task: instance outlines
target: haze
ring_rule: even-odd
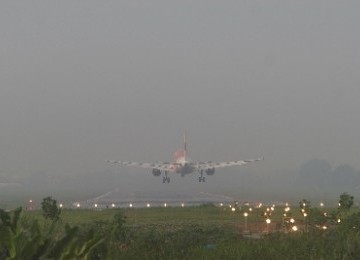
[[[96,194],[117,188],[125,194],[143,192],[173,195],[200,191],[234,195],[255,199],[267,196],[275,191],[289,195],[294,186],[285,187],[295,182],[303,165],[315,158],[325,160],[334,168],[345,163],[360,171],[360,106],[359,97],[360,33],[359,2],[330,0],[304,1],[259,0],[255,1],[154,1],[1,1],[0,16],[0,182],[16,182],[47,194],[56,187],[60,190],[92,191]],[[144,161],[170,160],[174,151],[182,145],[183,132],[188,134],[190,155],[193,160],[220,161],[265,157],[264,162],[218,171],[203,184],[197,183],[197,175],[185,177],[172,176],[172,183],[166,185],[145,170],[116,168],[105,163],[105,159]],[[328,194],[332,191],[325,188],[313,191],[319,195]],[[296,186],[299,195],[307,195],[308,190]],[[347,191],[355,195],[360,193],[357,186]]]

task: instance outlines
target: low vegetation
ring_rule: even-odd
[[[212,205],[204,205],[195,207],[86,210],[59,210],[51,197],[44,198],[42,211],[24,211],[20,208],[10,212],[0,211],[0,259],[197,259],[357,259],[360,252],[360,212],[352,208],[354,198],[346,193],[340,196],[339,207],[335,209],[316,208],[311,206],[311,202],[304,199],[299,202],[299,206],[291,209],[287,206],[251,209],[247,205],[233,209],[229,207],[216,207]],[[292,231],[291,227],[296,224],[299,231]],[[296,218],[296,223],[288,222],[289,218]],[[266,224],[265,219],[271,219],[272,223]]]

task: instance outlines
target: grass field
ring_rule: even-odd
[[[262,225],[265,229],[265,219],[262,215],[267,207],[259,208],[253,208],[250,212],[248,207],[242,209],[238,208],[234,211],[229,207],[225,206],[221,207],[210,205],[201,205],[203,206],[183,207],[167,207],[139,208],[111,209],[63,209],[61,215],[62,221],[71,225],[87,224],[96,221],[111,221],[116,213],[121,212],[126,216],[126,224],[130,226],[153,225],[157,225],[161,226],[168,225],[185,225],[220,226],[238,229],[244,226],[246,220],[250,228],[253,224]],[[285,207],[275,207],[271,215],[272,226],[279,224],[283,221],[283,216]],[[298,223],[302,223],[304,219],[297,206],[287,213],[292,216]],[[42,213],[40,209],[36,211],[27,211],[23,214],[31,218],[42,220]],[[245,220],[244,212],[248,213],[247,219]]]
[[[81,249],[91,233],[102,239],[102,243],[92,250],[87,259],[357,259],[351,256],[360,255],[360,215],[358,209],[352,209],[342,221],[334,224],[326,230],[319,228],[317,216],[323,216],[325,212],[329,214],[337,209],[314,208],[310,211],[307,219],[302,215],[298,205],[288,210],[284,207],[276,207],[272,210],[265,207],[251,209],[247,206],[233,210],[227,206],[222,207],[210,205],[187,207],[167,207],[108,209],[63,209],[61,213],[61,219],[56,230],[52,235],[47,233],[51,224],[51,220],[45,220],[41,210],[23,212],[22,226],[26,229],[31,221],[36,220],[39,224],[42,234],[55,240],[54,244],[67,234],[64,230],[66,224],[78,228],[77,237],[73,242]],[[296,232],[285,232],[284,225],[284,213],[293,217],[300,230]],[[265,211],[271,214],[271,224],[267,225],[263,215]],[[31,233],[34,228],[22,233]],[[245,232],[245,224],[250,232]],[[245,218],[245,212],[250,214]]]

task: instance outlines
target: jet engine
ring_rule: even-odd
[[[152,174],[155,176],[160,176],[161,175],[161,171],[158,169],[152,169]]]
[[[207,175],[214,175],[215,171],[215,168],[209,168],[211,169],[206,169],[205,172]]]

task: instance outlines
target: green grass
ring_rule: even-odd
[[[217,226],[238,227],[243,225],[245,220],[243,215],[244,211],[239,210],[232,212],[230,207],[216,207],[212,205],[201,205],[203,206],[185,207],[170,207],[136,208],[114,209],[66,209],[62,210],[61,217],[62,221],[71,225],[76,225],[87,224],[96,221],[111,221],[116,213],[120,211],[124,213],[126,217],[126,224],[130,226],[157,225],[161,226],[166,225],[190,225]],[[247,218],[248,224],[254,223],[265,224],[265,218],[261,216],[265,209],[254,209]],[[272,212],[271,219],[273,223],[278,223],[282,222],[284,210],[284,207],[278,207]],[[37,219],[41,222],[43,219],[41,210],[25,211],[24,213],[27,217]],[[291,212],[293,217],[299,222],[303,222],[304,218],[295,206]]]
[[[346,225],[346,218],[340,225],[336,224],[333,229],[325,231],[317,229],[314,225],[306,232],[301,232],[285,234],[277,232],[262,236],[262,239],[250,239],[242,236],[245,209],[233,211],[228,207],[216,207],[212,205],[203,205],[191,207],[166,207],[111,209],[94,210],[88,209],[64,209],[61,214],[61,221],[58,236],[63,235],[60,230],[66,222],[73,226],[79,226],[82,235],[92,228],[100,236],[107,239],[105,243],[95,250],[94,254],[109,255],[110,259],[249,259],[356,259],[348,256],[360,255],[360,230],[353,229],[354,225],[360,226],[360,214],[354,216],[352,220]],[[257,225],[261,234],[265,226],[265,220],[262,214],[267,208],[253,209],[247,219],[248,225]],[[49,220],[44,220],[41,210],[35,211],[26,211],[22,214],[26,221],[37,219],[45,234],[49,224]],[[276,207],[271,216],[272,224],[279,224],[283,221],[284,207]],[[119,214],[126,216],[126,223],[121,228],[117,236],[111,232],[117,227],[113,217]],[[290,210],[297,223],[301,223],[304,219],[297,206]],[[359,212],[358,209],[353,209],[349,214]]]

